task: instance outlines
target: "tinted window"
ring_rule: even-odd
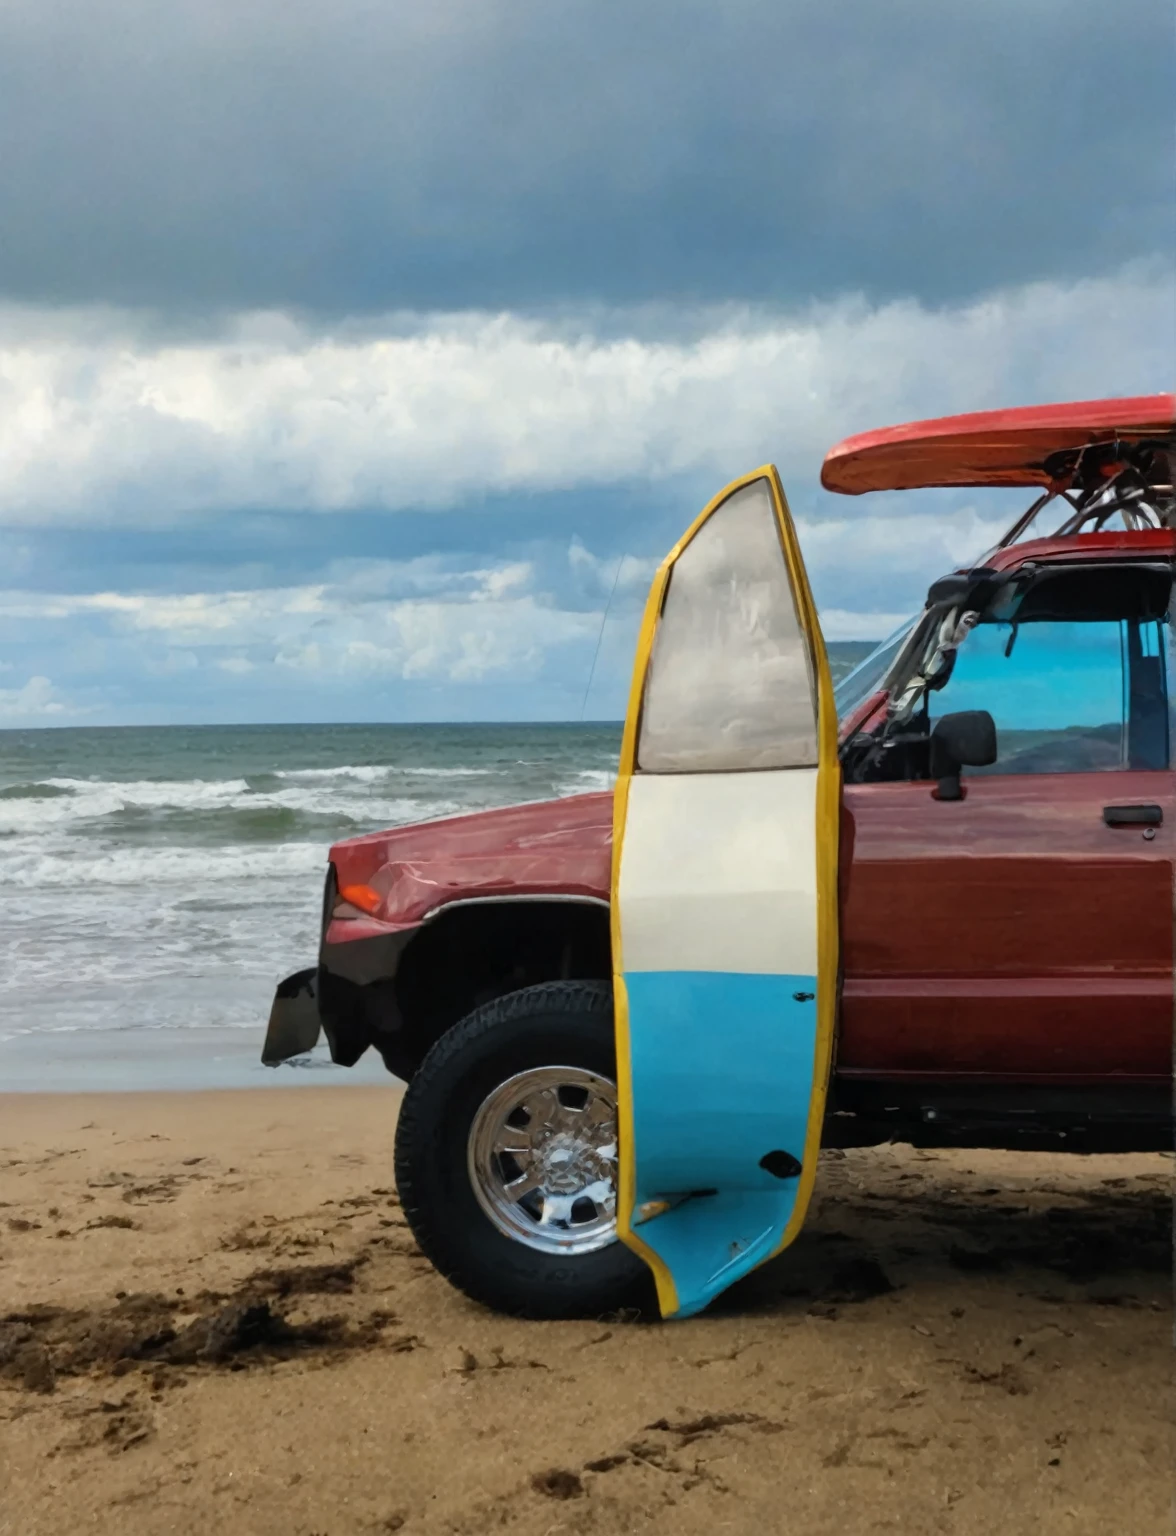
[[[928,697],[931,721],[956,710],[985,709],[993,715],[998,731],[998,762],[987,773],[1072,772],[1124,768],[1163,768],[1168,762],[1168,715],[1166,677],[1167,622],[1130,620],[1095,622],[1033,622],[1019,625],[988,623],[977,626],[961,646],[948,684]]]

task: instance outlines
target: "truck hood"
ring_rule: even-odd
[[[327,941],[335,943],[414,927],[431,914],[453,902],[529,896],[609,900],[613,796],[605,792],[511,806],[395,828],[341,841],[332,847],[330,856],[339,890],[349,885],[367,885],[380,896],[380,904],[370,919],[331,922]]]

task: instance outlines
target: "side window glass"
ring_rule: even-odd
[[[986,709],[997,725],[999,759],[990,769],[969,771],[1013,774],[1166,768],[1168,761],[1167,622],[1129,620],[1098,622],[1031,622],[1014,628],[1008,624],[979,624],[961,647],[947,685],[927,698],[931,721],[956,710]]]
[[[815,766],[817,762],[816,702],[811,659],[797,615],[769,484],[761,479],[732,494],[710,517],[674,563],[655,638],[646,682],[637,752],[638,771],[663,773]]]

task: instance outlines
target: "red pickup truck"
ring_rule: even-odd
[[[935,486],[1026,486],[1037,496],[992,551],[931,585],[924,609],[833,688],[784,490],[770,466],[740,479],[713,501],[662,564],[644,617],[616,791],[514,807],[350,838],[330,850],[319,963],[279,985],[262,1060],[275,1064],[309,1048],[324,1030],[335,1062],[350,1065],[371,1046],[408,1086],[397,1129],[396,1172],[406,1214],[425,1253],[465,1292],[502,1310],[546,1317],[603,1312],[655,1287],[663,1316],[695,1312],[739,1276],[788,1244],[803,1220],[819,1146],[882,1144],[1149,1151],[1173,1146],[1174,922],[1171,599],[1176,548],[1176,397],[1164,395],[993,412],[900,426],[847,439],[825,457],[823,486],[844,494]]]

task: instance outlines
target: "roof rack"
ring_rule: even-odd
[[[1173,450],[1169,440],[1157,439],[1131,442],[1117,441],[1097,444],[1051,456],[1045,463],[1051,475],[1051,484],[1012,525],[994,548],[1003,549],[1023,539],[1048,505],[1059,500],[1070,510],[1060,523],[1045,536],[1039,528],[1033,536],[1063,537],[1101,532],[1117,517],[1128,532],[1176,527],[1176,496],[1173,485]]]

